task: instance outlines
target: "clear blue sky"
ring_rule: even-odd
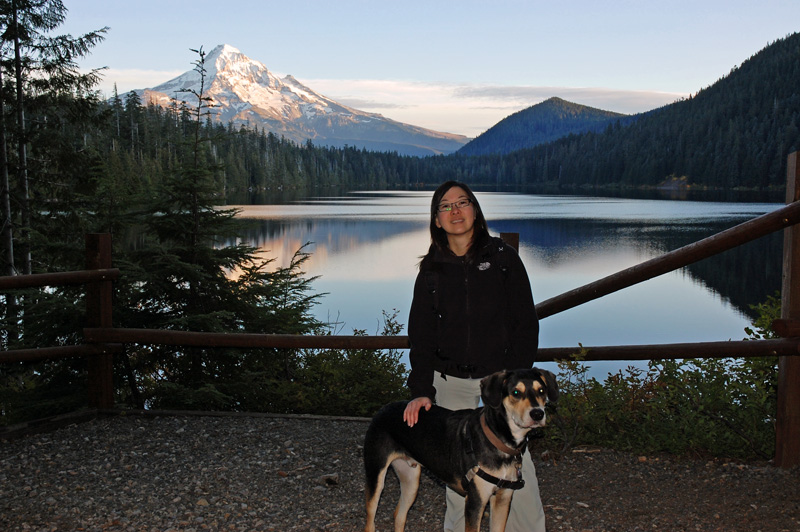
[[[120,92],[155,86],[191,68],[196,56],[188,50],[202,46],[207,52],[219,44],[230,44],[279,75],[290,74],[314,90],[347,105],[431,129],[476,136],[510,114],[552,96],[612,111],[631,113],[652,109],[707,87],[768,44],[800,30],[800,0],[477,0],[405,0],[401,1],[353,0],[137,0],[64,0],[70,13],[58,33],[78,34],[108,26],[108,36],[81,65],[87,68],[108,67],[102,89],[109,94],[115,81]]]

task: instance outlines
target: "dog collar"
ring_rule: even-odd
[[[485,435],[494,446],[499,450],[516,458],[520,458],[525,447],[526,439],[519,448],[513,448],[507,445],[499,439],[495,433],[491,431],[485,419],[485,414],[482,413],[480,417],[480,424]]]

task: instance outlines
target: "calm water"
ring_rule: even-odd
[[[354,328],[378,335],[382,325],[382,311],[398,310],[398,320],[406,324],[417,263],[429,246],[428,209],[431,192],[391,192],[354,192],[335,197],[314,197],[279,205],[240,205],[241,216],[255,221],[246,239],[284,267],[296,250],[307,243],[312,256],[304,268],[308,275],[320,277],[313,283],[314,291],[327,293],[315,308],[318,319],[337,323],[337,334],[351,334]],[[780,207],[777,203],[732,203],[563,196],[484,192],[477,193],[492,232],[519,232],[521,256],[529,274],[536,301],[542,301],[644,261]],[[710,259],[547,318],[541,322],[541,346],[552,347],[712,341],[745,338],[744,328],[750,324],[749,307],[780,288],[781,235],[774,235]],[[614,371],[621,363],[592,363],[593,371]]]

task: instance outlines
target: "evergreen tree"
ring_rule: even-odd
[[[53,181],[44,177],[64,173],[56,166],[69,160],[68,152],[75,147],[65,142],[64,126],[74,126],[97,101],[88,93],[99,79],[95,70],[87,74],[80,73],[75,60],[85,55],[104,38],[105,28],[76,38],[68,35],[54,36],[49,34],[65,21],[67,10],[61,0],[1,0],[0,5],[0,69],[9,74],[3,76],[4,119],[0,125],[6,155],[4,172],[10,175],[7,191],[17,190],[13,204],[19,205],[19,213],[6,212],[5,216],[19,231],[18,256],[13,265],[7,265],[6,270],[19,270],[25,273],[32,273],[32,235],[37,229],[36,213],[42,210],[32,202],[39,196],[52,202],[51,194],[71,185],[58,178],[52,188]],[[5,256],[10,261],[13,233],[7,233],[3,243],[6,248]],[[37,149],[34,158],[28,158],[28,150]],[[68,117],[63,114],[65,110],[74,114]],[[22,266],[16,266],[17,259]]]
[[[164,176],[143,208],[141,240],[133,250],[123,251],[129,274],[120,287],[119,319],[129,327],[212,332],[245,332],[306,334],[315,331],[320,325],[308,315],[316,297],[305,294],[312,280],[304,278],[300,269],[307,256],[299,252],[289,268],[270,271],[270,261],[258,259],[255,248],[237,243],[242,226],[234,210],[217,207],[219,165],[210,164],[212,138],[205,135],[204,118],[209,110],[209,100],[202,94],[205,78],[204,53],[201,47],[195,69],[201,80],[200,90],[191,92],[196,104],[191,114],[182,111],[180,119],[187,135],[177,150],[177,165]],[[242,372],[286,379],[296,364],[292,353],[256,353],[208,348],[178,348],[166,347],[132,348],[133,370],[144,387],[144,400],[149,406],[215,409],[236,407]],[[221,384],[234,382],[223,393]]]
[[[83,268],[83,239],[85,231],[77,221],[73,191],[84,181],[85,169],[92,166],[84,148],[93,119],[97,117],[97,100],[91,89],[97,81],[98,72],[80,73],[76,61],[103,39],[105,28],[79,37],[50,35],[65,20],[66,10],[62,2],[54,0],[0,0],[0,158],[3,194],[2,217],[3,275]],[[81,326],[78,322],[80,297],[73,288],[53,290],[26,291],[21,300],[16,293],[4,296],[3,347],[58,345],[73,342]],[[19,404],[28,404],[26,390],[43,397],[49,393],[54,405],[60,403],[52,391],[73,389],[80,379],[77,362],[50,363],[13,368],[8,377],[20,393],[13,396]],[[46,411],[51,405],[45,401],[38,406]]]

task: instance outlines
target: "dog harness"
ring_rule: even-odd
[[[517,481],[512,481],[499,478],[486,472],[478,466],[469,470],[465,476],[466,483],[471,482],[475,475],[488,482],[495,485],[500,489],[508,489],[517,490],[522,488],[525,484],[524,478],[522,480],[521,469],[522,454],[527,442],[527,436],[519,448],[513,448],[507,445],[498,438],[491,430],[486,423],[485,416],[482,414],[480,418],[481,427],[488,440],[500,451],[510,455],[514,458],[515,466],[517,474]]]

